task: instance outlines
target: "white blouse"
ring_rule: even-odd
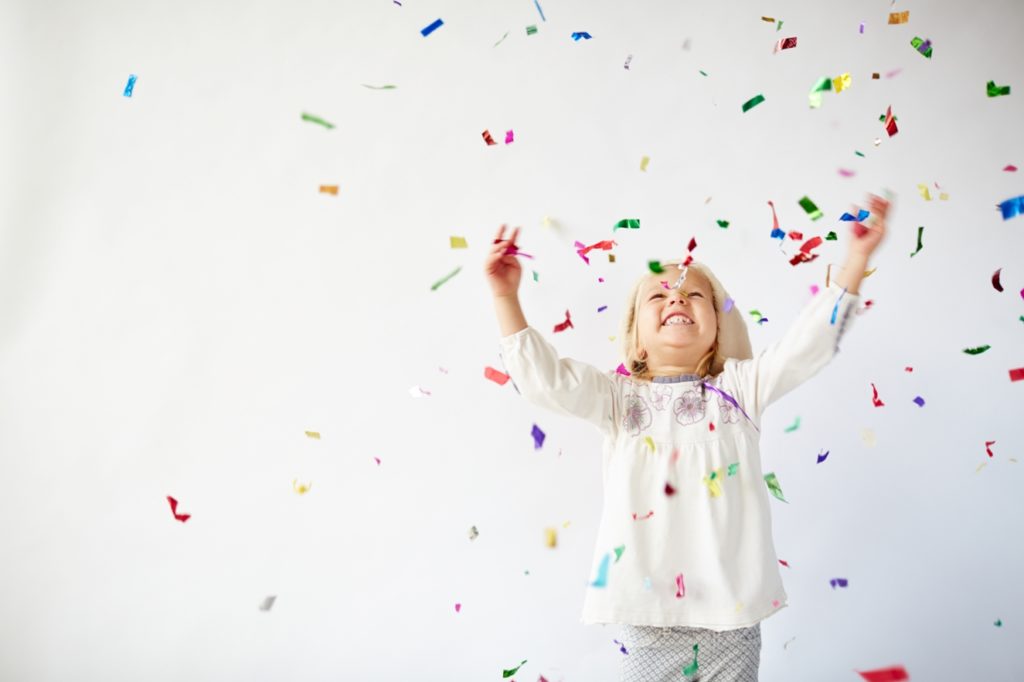
[[[721,373],[704,381],[691,374],[662,383],[639,380],[558,355],[556,349],[531,327],[500,339],[503,361],[517,389],[530,403],[592,422],[603,434],[603,509],[581,622],[665,626],[690,626],[721,630],[752,626],[787,604],[771,533],[769,490],[761,464],[758,445],[761,414],[764,408],[818,372],[833,356],[859,298],[833,283],[811,299],[783,338],[750,360],[727,359]]]

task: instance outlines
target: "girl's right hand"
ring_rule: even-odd
[[[519,227],[515,228],[508,239],[502,239],[506,226],[502,225],[496,235],[492,249],[485,260],[485,275],[491,287],[495,297],[516,295],[521,281],[522,269],[517,257],[507,253],[510,247],[516,247],[515,241],[519,233]]]

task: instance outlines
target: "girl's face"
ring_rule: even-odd
[[[641,287],[637,319],[639,348],[647,351],[647,365],[654,372],[661,366],[680,367],[694,367],[713,345],[717,332],[717,317],[713,301],[711,284],[697,271],[690,268],[680,289],[670,288],[679,279],[680,271],[673,266],[660,273],[653,273]]]

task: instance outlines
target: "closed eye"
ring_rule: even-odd
[[[651,296],[649,300],[653,300],[656,298],[660,297],[664,297],[664,294],[660,293],[655,293],[655,294]]]

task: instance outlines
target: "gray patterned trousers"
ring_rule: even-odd
[[[749,627],[719,632],[702,628],[684,627],[622,626],[622,639],[628,653],[622,656],[621,682],[757,682],[761,645],[760,624]],[[691,675],[685,675],[683,670],[694,663],[694,644],[698,645],[696,671]]]

